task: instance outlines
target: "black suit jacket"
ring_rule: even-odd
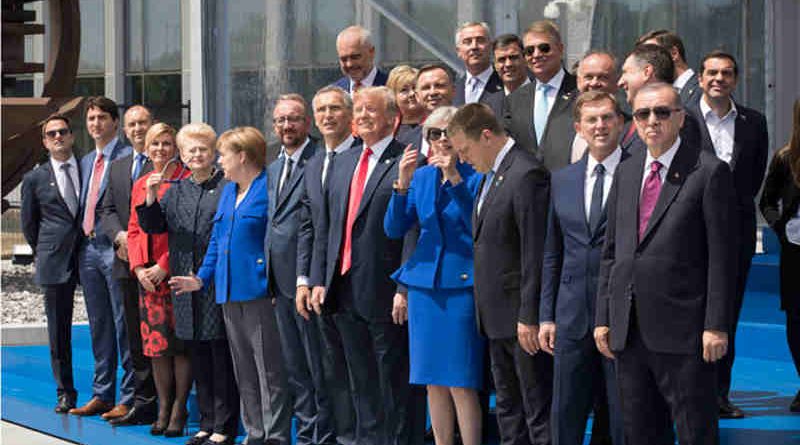
[[[635,317],[646,348],[656,352],[678,354],[702,354],[702,331],[707,330],[728,331],[736,285],[736,242],[735,229],[730,223],[735,214],[732,176],[727,165],[708,152],[682,141],[667,172],[656,204],[641,242],[638,238],[638,212],[646,152],[642,150],[636,151],[617,168],[607,204],[607,231],[601,261],[596,317],[596,326],[610,326],[611,350],[618,351],[625,349],[631,317]]]
[[[479,103],[487,103],[489,96],[490,96],[498,92],[503,92],[503,83],[496,71],[492,70],[492,73],[485,86],[479,99]],[[453,100],[453,105],[458,107],[465,104],[465,95],[466,75],[463,74],[458,76],[454,84],[455,92]]]
[[[681,103],[685,106],[689,106],[697,103],[702,95],[703,92],[699,85],[699,80],[695,72],[688,80],[680,91],[679,96],[680,94]]]
[[[477,213],[477,198],[473,212],[473,231],[475,268],[474,289],[478,328],[491,339],[514,338],[517,332],[517,322],[535,326],[539,321],[539,296],[541,284],[541,274],[546,230],[549,193],[549,174],[534,156],[516,144],[504,158],[498,169],[482,204],[481,211]]]
[[[35,282],[40,285],[52,285],[63,284],[77,278],[77,253],[82,236],[79,219],[72,215],[59,190],[50,159],[25,175],[23,179],[21,193],[22,197],[21,220],[24,235],[36,258]],[[78,174],[80,180],[80,167],[78,166]]]
[[[546,128],[541,140],[541,146],[537,141],[534,125],[534,103],[536,88],[536,83],[534,82],[519,88],[505,98],[502,119],[506,129],[518,144],[537,155],[548,170],[553,171],[570,164],[571,149],[575,134],[572,112],[577,95],[575,76],[565,73],[561,86],[556,97],[556,101],[549,114]]]
[[[129,155],[112,162],[109,168],[109,178],[106,192],[98,209],[98,215],[101,219],[101,228],[106,236],[113,242],[120,231],[127,231],[130,214],[132,181],[131,174],[134,155]],[[115,254],[112,276],[117,279],[130,278],[129,263],[120,259]],[[152,163],[148,160],[142,167],[139,177],[151,171]]]
[[[392,240],[385,235],[383,227],[384,216],[393,190],[392,186],[398,175],[398,164],[404,149],[403,145],[393,140],[385,150],[366,183],[359,209],[352,230],[352,265],[350,271],[355,311],[367,320],[390,321],[393,297],[398,288],[390,276],[401,264],[403,244],[402,240]],[[311,281],[314,285],[324,285],[331,292],[331,284],[340,267],[340,253],[344,238],[351,179],[361,154],[362,149],[351,149],[335,158],[333,170],[329,174],[324,210],[320,214],[320,224],[314,228],[314,252],[312,260]],[[327,298],[336,300],[337,296],[330,292]]]

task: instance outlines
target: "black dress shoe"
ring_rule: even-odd
[[[719,417],[723,419],[739,419],[745,417],[744,412],[740,408],[735,405],[726,397],[718,399],[719,413]]]
[[[76,404],[76,399],[77,398],[65,395],[59,395],[58,398],[57,404],[53,410],[57,413],[65,414],[69,412],[69,410],[75,408]]]
[[[800,391],[798,391],[791,404],[789,408],[791,412],[800,413]]]
[[[156,420],[156,414],[154,409],[149,409],[138,406],[134,406],[126,415],[109,420],[109,424],[113,426],[127,426],[151,424]]]

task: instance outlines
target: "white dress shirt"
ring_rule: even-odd
[[[563,67],[550,79],[546,82],[542,82],[537,79],[536,82],[535,98],[534,99],[535,103],[541,100],[543,92],[539,87],[543,84],[548,84],[550,88],[547,93],[547,102],[548,108],[547,112],[548,116],[551,111],[559,93],[565,74]]]
[[[466,75],[464,95],[465,99],[465,104],[478,102],[493,72],[493,69],[490,63],[488,68],[476,76],[471,75],[468,71]],[[474,93],[472,93],[472,79],[476,79],[478,83],[475,89]]]
[[[674,80],[673,86],[679,90],[682,90],[691,77],[695,74],[693,70],[690,67]]]
[[[373,86],[374,81],[377,74],[377,67],[373,66],[372,70],[369,73],[365,78],[360,81],[360,88],[364,88]],[[350,93],[354,91],[356,83],[353,79],[348,77],[349,81]]]
[[[284,156],[284,165],[281,172],[281,176],[279,179],[278,190],[282,190],[285,181],[287,181],[291,176],[292,172],[296,169],[301,158],[304,150],[308,145],[311,140],[307,137],[303,144],[299,148],[294,151],[292,155],[288,155],[285,147],[281,145],[281,151],[280,156]],[[292,159],[292,171],[286,171],[286,163],[287,159]]]
[[[657,158],[653,157],[648,149],[640,188],[640,194],[643,189],[647,178],[650,174],[651,164],[656,160],[660,162],[662,166],[659,172],[659,177],[662,185],[675,155],[681,142],[681,138],[679,136],[674,143],[667,151]]]
[[[730,102],[731,108],[725,116],[719,117],[706,102],[705,97],[700,100],[699,106],[711,139],[716,154],[718,158],[730,164],[733,155],[735,132],[735,122],[738,112],[732,100]]]
[[[605,169],[603,186],[602,207],[604,207],[612,184],[614,172],[621,160],[622,153],[621,149],[618,145],[615,150],[600,163],[589,152],[586,173],[586,178],[584,186],[585,210],[585,214],[588,221],[590,215],[592,195],[597,176],[594,170],[597,164],[602,164]]]
[[[351,148],[354,141],[354,137],[350,133],[345,140],[338,145],[332,149],[326,146],[326,151],[325,153],[326,155],[323,160],[323,165],[321,179],[321,181],[324,185],[328,170],[330,159],[327,155],[331,150],[338,155],[346,151]]]
[[[384,152],[393,139],[393,135],[390,133],[389,135],[372,145],[364,144],[364,150],[368,147],[373,151],[368,160],[368,170],[364,185],[365,187],[369,179],[369,178],[374,170]],[[357,171],[359,162],[357,162],[354,173]]]
[[[100,150],[103,154],[103,161],[104,163],[102,177],[104,177],[109,168],[111,163],[109,159],[110,155],[110,151],[115,147],[118,141],[118,137],[114,137],[113,139]],[[96,155],[94,161],[91,165],[87,183],[90,189],[93,179],[94,173],[94,166],[97,161]],[[100,204],[99,199],[97,203],[98,206]],[[99,197],[99,190],[98,192],[98,199]],[[88,193],[87,195],[87,202],[88,200]],[[80,188],[78,188],[80,194]]]
[[[76,202],[80,202],[80,195],[81,185],[79,179],[79,172],[77,160],[73,154],[68,160],[62,162],[51,157],[50,162],[54,172],[59,193],[62,197],[66,197],[66,191],[65,189],[67,180],[71,180],[76,194]],[[70,172],[70,178],[67,178],[65,172],[60,168],[64,164],[68,164],[71,166],[69,170]]]

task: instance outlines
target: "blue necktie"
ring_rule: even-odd
[[[141,172],[142,167],[147,157],[142,153],[136,153],[134,161],[134,168],[132,174],[132,180],[135,181],[138,179]]]
[[[595,181],[592,193],[589,218],[589,227],[591,232],[595,231],[601,218],[603,203],[604,180],[605,168],[602,164],[597,164],[594,169]]]
[[[481,212],[483,203],[488,192],[491,187],[495,172],[491,169],[486,175],[481,192],[478,203],[477,209],[479,214]]]
[[[535,102],[534,113],[534,127],[537,140],[537,143],[540,143],[546,127],[548,116],[548,99],[547,94],[552,87],[548,84],[539,84],[537,88],[541,93],[540,100]]]

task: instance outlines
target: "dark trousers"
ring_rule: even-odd
[[[317,325],[313,320],[307,321],[297,313],[294,300],[280,294],[276,299],[276,315],[289,386],[292,392],[294,401],[294,415],[296,419],[296,445],[315,444],[335,444],[336,440],[333,424],[331,404],[325,389],[322,359],[320,352],[320,337]]]
[[[331,288],[333,298],[337,299],[339,309],[333,316],[340,333],[351,382],[356,418],[356,441],[360,445],[408,444],[410,432],[407,423],[407,404],[410,390],[409,377],[408,339],[406,326],[395,325],[390,321],[369,320],[357,312],[353,304],[354,298],[349,276],[337,278]]]
[[[632,322],[629,331],[629,337],[625,349],[617,353],[617,379],[620,390],[626,438],[628,444],[674,445],[672,418],[675,424],[680,445],[715,445],[719,443],[718,408],[716,401],[716,386],[715,365],[704,362],[700,353],[687,355],[652,352],[644,345],[636,322]]]
[[[325,390],[330,401],[333,412],[334,429],[336,434],[336,443],[343,445],[356,445],[356,422],[354,406],[351,390],[350,378],[347,368],[345,355],[340,333],[331,314],[323,314],[319,316],[312,315],[318,326],[323,346],[321,355]]]
[[[61,397],[63,395],[69,398],[74,402],[77,398],[77,394],[73,381],[71,331],[73,311],[73,302],[76,283],[74,280],[67,283],[55,285],[43,285],[44,295],[44,303],[46,315],[50,353],[51,366],[57,389],[57,396]]]
[[[501,445],[522,445],[551,444],[550,417],[553,383],[553,364],[552,357],[542,352],[531,355],[522,350],[516,337],[500,339],[490,339],[489,348],[492,374],[496,391],[496,411],[500,434]]]
[[[788,347],[789,347],[798,376],[800,376],[800,311],[793,313],[787,311],[787,319],[786,328]]]
[[[210,433],[217,433],[229,436],[236,436],[238,432],[239,412],[239,397],[234,376],[233,365],[227,339],[220,339],[188,342],[197,397],[197,402],[200,415],[200,430]]]
[[[137,281],[133,279],[118,279],[118,285],[122,293],[125,322],[131,360],[135,382],[134,399],[134,405],[140,409],[156,411],[157,396],[154,384],[150,359],[143,354],[143,347],[141,335],[139,304],[139,286]]]
[[[610,443],[622,445],[624,440],[624,431],[613,362],[600,354],[596,348],[592,333],[588,332],[584,338],[576,340],[561,336],[556,337],[554,364],[554,379],[552,411],[552,427],[553,445],[583,445],[588,417],[594,406],[600,405],[600,410],[595,409],[591,444]]]

